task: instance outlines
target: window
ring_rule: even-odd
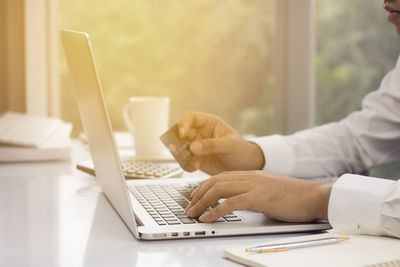
[[[377,89],[384,75],[393,68],[400,52],[399,45],[399,39],[394,30],[394,26],[389,24],[386,19],[386,15],[382,7],[382,1],[346,0],[318,0],[316,10],[316,55],[315,59],[316,79],[316,123],[321,124],[342,119],[351,112],[360,109],[363,97],[368,93]],[[373,170],[373,175],[379,177],[400,177],[400,169],[397,164]]]
[[[193,110],[213,113],[223,118],[242,133],[266,134],[275,132],[275,105],[272,99],[273,77],[272,60],[273,52],[273,37],[275,30],[274,1],[257,0],[225,1],[181,1],[177,0],[159,1],[117,0],[118,1],[59,0],[59,11],[61,18],[61,26],[88,32],[92,40],[97,64],[113,126],[117,130],[125,130],[121,115],[122,108],[130,96],[150,95],[159,96],[169,96],[171,100],[171,124],[179,120],[186,111]],[[66,63],[61,53],[61,115],[63,119],[75,122],[79,121],[75,102],[70,92],[71,82]]]

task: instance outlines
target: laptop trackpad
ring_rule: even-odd
[[[244,223],[254,225],[272,225],[270,226],[277,225],[282,225],[282,222],[272,219],[268,217],[262,213],[248,210],[243,210],[241,211],[234,211],[234,213],[242,219]]]

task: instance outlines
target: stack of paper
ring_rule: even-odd
[[[72,146],[72,141],[70,135],[72,128],[72,124],[63,122],[61,122],[52,133],[40,146],[36,147],[13,146],[5,144],[0,146],[0,162],[24,162],[45,161],[62,160],[66,160],[71,158]]]

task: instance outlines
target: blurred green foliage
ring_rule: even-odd
[[[384,75],[394,67],[400,52],[400,42],[393,25],[389,24],[386,13],[382,7],[383,1],[347,0],[317,0],[316,22],[317,32],[316,55],[315,59],[316,67],[316,124],[321,124],[342,119],[351,112],[360,109],[362,100],[366,94],[377,89]],[[372,175],[377,177],[400,178],[400,168],[399,163],[395,163],[372,170]]]
[[[316,25],[317,30],[315,66],[316,70],[316,124],[320,124],[341,119],[352,111],[360,109],[363,97],[368,93],[377,89],[384,75],[393,68],[400,52],[399,39],[393,26],[387,22],[386,13],[382,7],[383,1],[347,0],[317,0]]]
[[[273,119],[271,97],[271,50],[274,21],[272,0],[220,0],[185,1],[175,0],[160,1],[154,0],[119,0],[115,1],[95,0],[64,0],[59,3],[61,26],[87,32],[91,35],[94,51],[114,129],[119,130],[125,129],[121,116],[122,108],[130,96],[150,95],[155,96],[169,96],[171,100],[171,124],[178,121],[186,111],[193,110],[213,113],[223,118],[241,132],[263,134],[273,131],[270,126]],[[62,106],[62,118],[75,122],[79,120],[70,91],[71,83],[68,71],[64,61],[61,68]]]

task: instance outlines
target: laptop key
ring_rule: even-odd
[[[169,212],[163,212],[165,213],[160,213],[158,214],[162,217],[167,216],[171,216],[175,217],[175,215],[173,213]]]
[[[179,220],[177,218],[173,217],[171,218],[165,218],[163,219],[167,222],[171,222],[178,221],[179,223]]]
[[[158,205],[154,205],[153,208],[157,210],[161,210],[168,209],[164,206]]]
[[[166,215],[174,215],[172,212],[168,211],[160,211],[162,212],[158,212],[161,216]]]
[[[238,218],[225,218],[226,221],[231,222],[237,221],[241,221],[241,219],[237,217]]]
[[[183,218],[188,218],[189,220],[189,217],[187,215],[183,214],[179,214],[177,215],[175,214],[176,217],[180,219]]]
[[[182,223],[178,221],[177,221],[167,221],[167,224],[170,225],[178,225]]]
[[[173,214],[175,214],[177,216],[186,216],[186,213],[184,211],[180,211],[174,212],[173,210]]]
[[[232,213],[229,213],[229,214],[222,216],[225,218],[233,218],[238,216]]]
[[[159,214],[166,213],[170,213],[171,211],[167,209],[156,209],[156,210]]]
[[[193,224],[196,222],[194,220],[188,219],[180,219],[183,224]]]
[[[168,216],[162,216],[163,219],[167,221],[177,220],[176,219],[176,217],[174,216],[170,216],[166,215]]]
[[[183,209],[178,205],[170,205],[172,206],[168,205],[166,206],[171,210],[173,210],[178,211]]]
[[[171,201],[164,201],[163,203],[168,206],[170,207],[171,205],[171,207],[175,206],[179,207],[178,206],[175,201],[169,200]]]

